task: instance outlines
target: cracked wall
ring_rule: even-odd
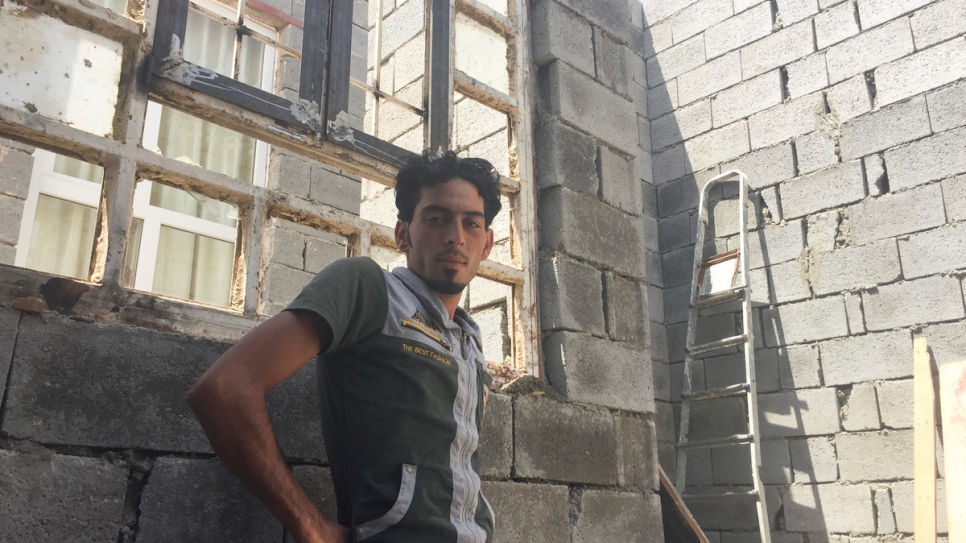
[[[667,355],[670,384],[655,390],[661,464],[670,472],[675,469],[674,444],[679,426],[688,298],[699,188],[713,176],[737,167],[748,175],[755,206],[748,207],[763,473],[774,536],[788,542],[907,539],[912,534],[912,338],[927,337],[938,365],[966,357],[963,281],[966,270],[966,160],[965,4],[959,0],[900,2],[888,0],[774,0],[769,2],[708,0],[658,0],[644,2],[648,112],[653,155],[653,190],[657,201]],[[688,454],[688,484],[701,488],[741,488],[750,482],[748,452],[725,448]],[[756,538],[757,523],[750,509],[695,507],[699,520],[714,539]],[[691,438],[710,437],[712,429],[743,432],[745,418],[742,403],[720,399],[717,406],[692,407]],[[727,185],[714,192],[710,252],[736,248],[734,190]],[[744,380],[739,354],[726,353],[696,364],[695,386],[700,389]],[[740,328],[734,314],[718,311],[701,318],[706,339],[734,334]],[[945,531],[945,504],[940,490],[940,533]]]

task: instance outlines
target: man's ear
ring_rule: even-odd
[[[482,255],[482,259],[485,260],[487,259],[492,249],[494,242],[494,231],[488,227],[487,232],[487,238],[485,246]]]
[[[408,231],[410,224],[401,220],[397,220],[397,223],[395,227],[395,241],[399,250],[407,254],[410,247]]]

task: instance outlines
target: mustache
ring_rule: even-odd
[[[469,259],[468,255],[458,249],[450,249],[437,254],[435,258],[438,259],[451,258],[455,257],[461,259],[463,263],[467,263]]]

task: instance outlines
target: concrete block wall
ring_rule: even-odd
[[[545,370],[549,383],[570,400],[654,414],[655,381],[650,370],[652,362],[650,308],[655,302],[648,299],[657,278],[650,274],[646,255],[657,250],[654,200],[643,195],[650,190],[650,154],[642,142],[649,141],[642,57],[638,46],[644,35],[638,4],[618,1],[541,0],[534,3],[531,33],[534,60],[537,66],[536,165],[540,235],[541,326],[544,337]]]
[[[911,534],[912,422],[912,341],[926,336],[938,364],[966,358],[962,275],[966,267],[966,229],[962,212],[966,182],[966,4],[960,1],[830,0],[659,0],[643,2],[645,62],[660,256],[671,387],[669,398],[657,402],[661,464],[673,472],[686,332],[688,286],[694,247],[698,189],[713,176],[737,167],[747,174],[752,188],[750,249],[764,479],[775,537],[796,541],[905,538]],[[689,484],[708,487],[749,483],[746,450],[717,449],[712,455],[689,455]],[[712,193],[714,209],[707,252],[736,248],[734,187],[726,185]],[[700,523],[721,541],[757,527],[750,510],[694,508]],[[744,377],[734,355],[725,354],[695,365],[697,386],[718,386]],[[744,426],[743,406],[708,408],[713,417],[692,416],[691,433]],[[724,308],[705,316],[707,333],[720,336],[738,331],[737,315]]]
[[[228,347],[227,343],[111,322],[95,324],[49,311],[42,315],[19,312],[8,307],[9,296],[2,296],[0,346],[4,396],[0,420],[0,480],[5,481],[0,504],[6,513],[0,520],[0,540],[19,541],[39,536],[58,541],[183,541],[282,541],[282,527],[213,457],[206,439],[183,399],[186,388]],[[484,488],[499,517],[495,541],[597,541],[611,538],[649,543],[663,542],[657,486],[655,426],[648,416],[617,409],[563,403],[525,390],[518,394],[491,394],[482,439],[485,457]],[[324,513],[334,514],[334,497],[318,419],[312,362],[267,395],[280,444],[295,473]]]
[[[22,217],[29,186],[33,165],[33,148],[24,144],[0,138],[0,218],[0,264],[13,265],[16,257],[16,246],[18,242]]]

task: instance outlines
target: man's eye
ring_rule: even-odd
[[[431,217],[427,217],[426,221],[430,223],[437,224],[442,223],[444,219],[440,216],[429,216]]]

